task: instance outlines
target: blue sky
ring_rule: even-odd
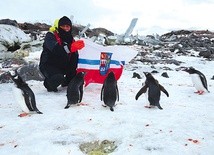
[[[214,19],[211,17],[214,13],[214,0],[160,0],[133,0],[129,1],[119,0],[74,0],[70,1],[66,0],[56,0],[52,1],[38,0],[8,0],[1,4],[0,19],[8,18],[16,20],[19,22],[44,22],[52,24],[56,18],[60,18],[61,16],[65,15],[69,17],[72,15],[74,16],[74,23],[85,25],[89,23],[91,24],[91,28],[100,27],[104,27],[116,33],[123,33],[127,28],[132,18],[138,18],[137,24],[134,30],[139,32],[146,29],[154,27],[160,27],[166,29],[187,29],[191,28],[196,29],[205,29],[214,30]]]

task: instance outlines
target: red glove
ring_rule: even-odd
[[[70,51],[72,52],[76,52],[78,50],[82,49],[85,45],[83,41],[84,40],[78,40],[76,41],[71,44]]]

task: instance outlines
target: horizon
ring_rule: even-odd
[[[14,0],[8,0],[7,3],[3,3],[1,6],[1,12],[0,17],[1,19],[8,18],[22,22],[31,22],[33,23],[38,22],[42,23],[44,22],[52,25],[55,19],[59,18],[65,15],[69,17],[74,16],[73,24],[80,24],[86,26],[89,22],[92,28],[99,27],[104,27],[109,30],[115,33],[120,34],[124,33],[128,27],[132,18],[138,18],[138,21],[133,31],[134,34],[148,31],[146,29],[159,28],[164,30],[181,29],[206,29],[213,31],[214,21],[210,20],[210,17],[213,13],[214,2],[210,0],[177,0],[173,1],[167,0],[159,1],[153,0],[149,1],[143,0],[135,0],[131,3],[120,0],[115,1],[89,0],[82,0],[71,2],[64,0],[56,0],[54,4],[50,1],[42,1],[22,0],[18,1]]]

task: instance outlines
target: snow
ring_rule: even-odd
[[[90,84],[84,88],[84,93],[82,102],[88,105],[76,106],[71,107],[68,109],[64,109],[67,103],[66,92],[66,87],[59,87],[59,92],[47,92],[41,81],[26,81],[34,92],[38,109],[44,114],[34,114],[24,117],[17,117],[22,112],[20,107],[16,101],[12,89],[15,86],[11,83],[5,84],[0,84],[0,111],[1,115],[0,124],[0,154],[3,155],[42,155],[46,154],[57,155],[83,155],[84,153],[80,151],[79,145],[85,142],[100,140],[108,140],[115,141],[117,148],[111,155],[140,155],[144,154],[159,155],[191,155],[195,154],[206,155],[210,155],[214,154],[214,122],[213,103],[214,81],[212,81],[214,61],[206,61],[202,58],[197,57],[179,56],[174,56],[174,59],[184,62],[181,66],[192,66],[201,71],[207,77],[209,93],[199,95],[194,93],[195,89],[192,84],[190,76],[185,72],[175,70],[178,66],[170,64],[159,64],[153,65],[159,73],[153,75],[165,88],[169,93],[169,98],[162,92],[160,103],[164,110],[156,108],[150,109],[143,107],[148,104],[144,94],[136,101],[135,96],[142,86],[145,79],[143,72],[155,70],[149,65],[145,65],[139,62],[132,64],[127,63],[124,68],[124,72],[118,82],[118,86],[120,95],[120,99],[112,113],[109,108],[102,107],[103,102],[100,100],[101,84]],[[26,59],[35,60],[39,60],[41,51],[35,51],[29,55]],[[165,72],[162,68],[166,66],[174,70],[167,72],[170,78],[163,78],[160,73]],[[133,72],[139,73],[143,79],[132,78]]]

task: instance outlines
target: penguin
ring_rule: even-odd
[[[138,100],[139,96],[142,95],[142,94],[147,92],[148,94],[148,100],[150,104],[149,108],[153,107],[151,106],[157,106],[160,110],[164,109],[160,106],[159,100],[160,102],[160,99],[161,91],[165,93],[168,98],[169,96],[169,94],[168,93],[163,86],[159,84],[158,80],[157,80],[153,77],[151,73],[145,72],[144,73],[146,77],[146,78],[145,82],[142,87],[138,92],[135,97],[136,100]],[[148,92],[147,90],[148,88]]]
[[[103,85],[101,89],[101,101],[105,102],[104,103],[104,106],[106,106],[110,107],[110,110],[113,111],[115,110],[113,108],[115,105],[116,100],[119,101],[119,93],[117,84],[117,80],[116,80],[114,72],[111,71],[107,76],[105,80],[104,81]]]
[[[78,72],[74,78],[69,82],[67,89],[67,106],[66,104],[65,109],[67,109],[72,105],[76,105],[82,101],[83,93],[84,77],[86,73],[84,72]]]
[[[192,80],[192,82],[197,91],[198,92],[194,92],[196,93],[200,95],[201,95],[205,92],[209,92],[207,84],[207,81],[205,75],[201,72],[192,67],[189,67],[185,68],[182,70],[190,74],[190,76]]]
[[[36,105],[36,101],[34,93],[30,87],[28,85],[21,77],[18,73],[18,71],[16,70],[12,71],[9,71],[9,75],[13,82],[16,87],[13,87],[13,92],[17,101],[21,108],[24,113],[19,115],[21,116],[21,117],[29,114],[35,112],[39,114],[43,114],[43,113],[39,111]]]

